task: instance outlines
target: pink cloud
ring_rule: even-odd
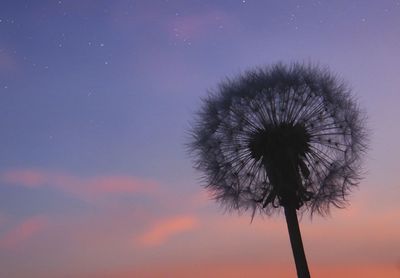
[[[136,243],[137,243],[143,246],[158,246],[164,243],[169,239],[174,236],[188,231],[194,229],[198,224],[198,219],[192,216],[179,216],[160,221],[143,234],[136,238]]]
[[[132,31],[137,26],[153,26],[157,31],[163,32],[172,39],[183,40],[191,40],[200,38],[205,35],[221,30],[226,30],[238,25],[238,21],[233,16],[222,10],[211,9],[195,12],[197,13],[166,13],[165,11],[156,8],[153,2],[149,1],[139,4],[135,12],[127,12],[126,5],[115,5],[110,9],[109,18],[109,23],[119,30],[124,29]]]
[[[15,247],[33,237],[37,234],[44,229],[47,224],[46,218],[42,216],[34,216],[27,219],[20,223],[0,238],[0,248],[4,248],[11,249]]]
[[[43,185],[47,182],[47,177],[42,172],[26,169],[22,169],[24,170],[14,170],[3,173],[1,177],[3,182],[23,185],[27,187],[39,187]]]
[[[192,39],[197,38],[211,31],[214,31],[220,28],[225,28],[233,24],[233,20],[225,13],[221,11],[213,11],[215,10],[203,13],[184,16],[182,15],[178,16],[168,24],[168,32],[171,36],[176,37],[180,37],[183,39]]]
[[[0,50],[0,72],[1,74],[5,73],[7,74],[11,72],[15,72],[17,69],[17,64],[15,58],[13,57],[5,51],[4,50]]]
[[[93,189],[94,191],[103,193],[107,193],[122,192],[126,193],[137,192],[139,191],[144,192],[149,191],[155,187],[154,183],[148,181],[140,180],[135,178],[123,176],[107,176],[105,177],[98,177],[89,179],[88,183],[88,187]]]
[[[80,198],[87,200],[91,200],[94,198],[104,197],[117,194],[146,193],[149,194],[154,193],[157,186],[156,182],[129,176],[97,176],[89,178],[83,178],[65,174],[52,172],[28,169],[24,169],[20,170],[13,170],[5,172],[0,175],[0,181],[7,184],[11,184],[31,188],[48,187],[52,187]]]
[[[210,192],[209,192],[205,190],[202,190],[192,196],[189,200],[190,203],[188,204],[195,208],[199,207],[203,207],[208,205],[214,202],[213,197]]]

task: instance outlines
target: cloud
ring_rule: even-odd
[[[195,39],[200,37],[206,34],[222,28],[225,28],[234,24],[234,22],[231,17],[226,14],[225,12],[212,10],[201,13],[184,16],[180,15],[175,17],[174,20],[170,21],[168,25],[168,33],[173,37],[180,37],[183,39]]]
[[[46,183],[48,179],[44,173],[37,171],[26,169],[21,170],[9,171],[2,174],[1,178],[3,182],[15,184],[19,184],[27,187],[34,188],[42,186]]]
[[[34,216],[23,221],[10,230],[4,235],[0,239],[0,248],[4,248],[11,249],[16,247],[22,243],[33,237],[37,234],[44,229],[47,224],[47,220],[44,216],[38,215],[40,216]]]
[[[17,63],[15,59],[15,58],[5,51],[0,49],[0,74],[7,74],[14,73],[17,69]]]
[[[33,188],[52,187],[85,200],[91,200],[112,195],[121,194],[143,193],[148,194],[154,193],[157,186],[156,182],[129,176],[98,176],[87,178],[83,178],[67,174],[28,169],[20,169],[3,172],[0,176],[0,181],[4,183],[8,184]]]
[[[137,243],[143,246],[158,246],[164,243],[172,237],[179,234],[186,232],[193,229],[198,225],[198,219],[192,216],[178,216],[171,218],[162,220],[157,223],[147,231],[141,235],[136,238],[136,243]]]
[[[125,4],[115,5],[110,9],[109,18],[108,20],[111,25],[128,32],[132,32],[132,30],[143,31],[137,27],[144,26],[151,26],[153,31],[158,31],[154,35],[163,37],[164,34],[175,40],[190,41],[201,38],[205,36],[230,29],[234,29],[233,27],[238,26],[239,21],[229,13],[224,10],[212,8],[200,7],[194,11],[180,12],[175,11],[170,13],[158,8],[160,4],[155,4],[151,1],[135,4],[130,4],[135,7],[132,12],[127,13],[127,7]]]
[[[212,195],[209,191],[203,190],[200,191],[193,195],[189,198],[189,205],[194,208],[200,208],[208,205],[215,201]]]

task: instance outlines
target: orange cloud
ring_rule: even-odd
[[[0,248],[5,248],[10,249],[15,247],[36,235],[38,233],[43,230],[47,223],[47,219],[42,216],[34,216],[20,223],[0,238]]]
[[[48,187],[52,187],[86,200],[91,200],[94,198],[103,197],[112,194],[143,193],[152,193],[158,185],[153,181],[141,179],[129,176],[101,176],[88,178],[84,178],[58,173],[28,169],[22,169],[20,170],[13,170],[5,172],[0,175],[0,181],[4,183],[28,187],[31,188]]]
[[[194,229],[198,224],[198,219],[192,216],[180,216],[178,217],[174,217],[169,219],[163,220],[155,224],[151,229],[147,231],[143,234],[136,238],[136,242],[143,246],[157,246],[162,244],[166,242],[170,238],[178,234]]]

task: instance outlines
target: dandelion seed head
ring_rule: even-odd
[[[191,140],[189,147],[194,157],[195,165],[204,175],[204,185],[225,208],[242,211],[249,210],[270,214],[283,206],[291,206],[303,211],[308,210],[312,213],[327,214],[331,206],[342,207],[346,202],[346,197],[359,180],[360,158],[365,149],[365,135],[362,115],[345,84],[327,70],[316,66],[297,64],[289,65],[278,64],[250,71],[234,79],[226,79],[205,99],[191,131]]]

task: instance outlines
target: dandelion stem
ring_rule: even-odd
[[[296,211],[294,207],[285,206],[284,209],[287,224],[290,240],[295,262],[298,278],[310,278],[310,275],[306,258],[303,245],[300,231]]]

